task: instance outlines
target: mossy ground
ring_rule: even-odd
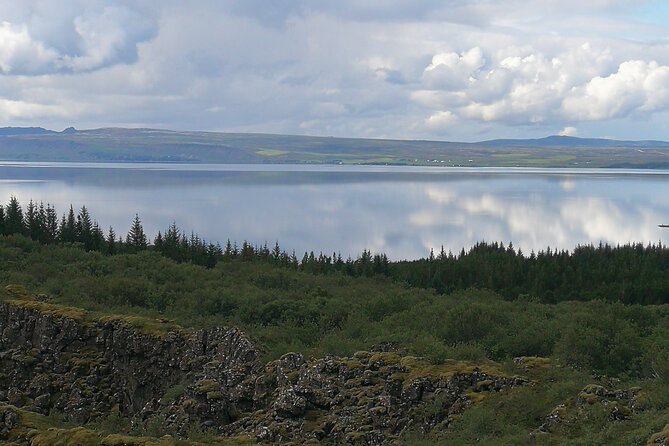
[[[42,301],[21,286],[12,284],[6,286],[0,294],[1,299],[12,305],[37,311],[47,315],[75,320],[85,325],[115,321],[120,321],[136,329],[141,333],[162,338],[171,332],[181,332],[186,331],[183,327],[165,319],[157,319],[132,315],[112,314],[105,314],[101,312],[85,310],[80,308]]]
[[[255,444],[254,440],[245,436],[226,438],[212,438],[205,441],[193,441],[176,439],[170,436],[164,436],[159,438],[130,436],[122,434],[109,434],[100,432],[80,426],[75,427],[60,423],[52,418],[30,412],[7,405],[0,405],[0,414],[9,411],[19,414],[19,425],[11,430],[8,438],[4,444],[17,444],[29,441],[30,446],[126,446],[130,445],[135,446],[238,446]]]

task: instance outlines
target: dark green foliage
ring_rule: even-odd
[[[638,243],[614,247],[602,244],[596,247],[589,245],[576,247],[572,253],[548,249],[528,256],[497,243],[478,243],[467,252],[463,250],[459,256],[441,255],[434,259],[398,262],[391,265],[390,276],[415,286],[433,288],[440,292],[446,292],[473,287],[493,289],[508,299],[515,299],[524,294],[538,297],[542,301],[548,303],[571,300],[591,300],[600,299],[625,303],[656,304],[669,302],[669,276],[665,273],[669,267],[669,249],[661,244],[645,246]]]
[[[428,357],[437,362],[447,358],[508,360],[517,356],[551,356],[568,365],[610,375],[667,378],[669,347],[669,306],[643,306],[599,301],[546,304],[530,300],[508,301],[491,291],[471,289],[441,296],[433,291],[403,286],[386,277],[351,277],[339,272],[316,275],[275,265],[271,262],[220,262],[213,268],[175,262],[151,250],[109,256],[68,245],[43,245],[22,236],[0,237],[0,283],[21,283],[38,292],[56,296],[61,303],[104,311],[143,314],[171,318],[184,325],[197,326],[232,325],[241,327],[267,348],[268,358],[293,350],[318,355],[329,353],[350,354],[379,342],[391,341],[412,353]]]
[[[145,249],[148,247],[148,241],[142,225],[140,220],[138,214],[136,214],[131,227],[127,234],[126,239],[126,245],[134,251],[137,251]]]
[[[628,304],[660,304],[669,302],[669,248],[662,245],[631,244],[614,247],[602,244],[578,246],[571,252],[547,249],[527,256],[512,247],[496,243],[478,243],[467,252],[463,249],[459,255],[447,254],[442,247],[436,256],[432,250],[426,260],[390,262],[385,254],[375,254],[365,249],[357,259],[343,260],[340,254],[334,253],[330,256],[323,253],[305,252],[301,261],[281,249],[277,242],[271,251],[266,243],[258,247],[244,240],[240,248],[228,240],[224,249],[219,245],[208,242],[192,232],[190,237],[173,222],[164,232],[159,232],[151,246],[137,213],[123,243],[111,227],[106,238],[84,205],[76,217],[72,207],[62,217],[60,225],[56,230],[56,210],[49,205],[37,207],[33,201],[29,202],[25,217],[18,201],[13,196],[5,207],[0,207],[0,228],[3,234],[24,234],[43,243],[81,243],[85,249],[111,254],[152,249],[177,262],[188,262],[212,268],[219,262],[260,262],[316,274],[342,273],[352,276],[387,276],[400,283],[421,288],[433,288],[439,293],[450,293],[471,288],[491,289],[509,300],[532,299],[547,303],[575,300],[603,300]]]
[[[4,223],[4,233],[8,235],[15,234],[25,234],[27,231],[23,219],[23,211],[16,197],[12,196],[9,202],[5,208]]]

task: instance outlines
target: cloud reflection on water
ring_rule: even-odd
[[[441,247],[456,252],[481,240],[511,242],[525,252],[547,248],[572,249],[576,244],[605,242],[612,243],[664,241],[665,232],[656,226],[669,220],[669,186],[664,175],[610,175],[476,174],[427,174],[395,175],[377,171],[342,174],[288,172],[272,175],[270,182],[256,172],[243,173],[163,171],[158,174],[140,170],[116,169],[112,171],[77,169],[66,172],[61,169],[13,169],[9,175],[0,168],[0,199],[6,201],[13,193],[25,204],[30,199],[53,203],[61,213],[72,203],[77,208],[85,203],[103,226],[113,225],[118,234],[127,231],[135,211],[139,213],[148,232],[153,235],[174,221],[187,232],[194,231],[209,240],[223,242],[227,239],[273,244],[276,239],[287,249],[295,249],[299,256],[305,250],[334,252],[355,256],[364,248],[385,252],[393,259],[422,257]]]

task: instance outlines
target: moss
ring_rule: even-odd
[[[465,395],[469,401],[474,404],[478,403],[482,401],[486,398],[487,393],[482,392],[466,391]]]
[[[600,396],[605,391],[604,387],[594,384],[590,384],[585,387],[582,390],[578,395],[578,398],[587,403],[592,405],[601,400]]]
[[[167,320],[159,319],[153,319],[139,316],[119,315],[105,315],[98,318],[99,322],[116,321],[120,321],[136,329],[140,332],[144,334],[160,338],[164,338],[171,332],[180,332],[184,331],[184,328]]]
[[[521,367],[527,369],[545,369],[551,367],[551,362],[550,358],[541,357],[535,356],[524,356],[522,357],[515,358],[514,362]]]
[[[655,446],[664,444],[669,443],[669,423],[659,432],[655,433],[648,439],[647,446],[651,446],[655,445]]]
[[[363,365],[359,359],[355,358],[349,358],[351,359],[347,359],[343,360],[343,364],[349,369],[358,369],[363,367]]]
[[[440,364],[431,364],[422,359],[416,357],[406,356],[401,359],[400,364],[407,369],[407,374],[405,383],[424,377],[435,379],[448,379],[457,373],[470,373],[477,371],[495,376],[506,376],[499,368],[497,364],[491,361],[477,362],[448,360]]]
[[[85,325],[90,326],[100,322],[119,321],[133,328],[137,329],[140,333],[156,337],[163,338],[170,332],[184,332],[184,328],[170,321],[159,319],[155,319],[138,316],[122,315],[109,315],[74,307],[38,301],[22,287],[17,285],[7,285],[2,294],[4,301],[12,306],[30,309],[47,315],[74,320]]]
[[[305,432],[314,432],[322,430],[322,426],[328,413],[327,411],[321,410],[313,409],[307,411],[304,416],[304,420],[302,428]]]
[[[69,319],[72,319],[84,323],[93,321],[88,312],[79,308],[71,307],[49,303],[42,302],[31,300],[21,300],[13,299],[6,302],[9,304],[18,307],[34,310],[47,315]]]
[[[300,374],[299,371],[292,371],[286,374],[286,376],[288,381],[293,384],[297,383]]]
[[[396,364],[400,362],[401,357],[398,353],[394,352],[377,352],[372,354],[369,358],[369,363],[378,363],[387,365],[390,364]]]
[[[206,395],[207,400],[219,400],[224,398],[224,396],[223,392],[219,391],[210,391],[212,392],[207,392]]]
[[[582,393],[595,394],[599,394],[605,391],[605,389],[603,386],[595,384],[589,384],[583,388]]]
[[[204,443],[187,440],[178,440],[166,435],[160,438],[144,437],[134,437],[122,434],[104,435],[94,430],[81,427],[67,427],[55,422],[50,418],[12,406],[0,404],[0,415],[11,410],[19,415],[19,425],[10,431],[8,441],[1,443],[6,445],[19,444],[25,444],[29,440],[31,446],[94,446],[98,445],[105,446],[201,446],[209,445],[230,446],[237,446],[255,444],[254,440],[247,436],[223,437],[215,437]]]
[[[103,358],[101,353],[91,354],[80,354],[74,353],[67,359],[67,363],[73,366],[90,368],[98,366],[103,363]]]
[[[183,384],[178,384],[173,386],[166,390],[160,400],[162,404],[167,404],[175,401],[181,397],[185,392],[186,386]]]
[[[197,392],[206,394],[212,392],[219,392],[221,389],[221,384],[213,380],[204,379],[199,381],[195,384],[195,388]]]
[[[28,292],[24,287],[20,285],[11,284],[4,287],[4,297],[9,299],[26,300],[35,300],[35,297]]]
[[[40,433],[31,438],[31,446],[51,446],[56,445],[71,446],[95,446],[100,444],[101,436],[99,434],[81,427],[70,429],[50,429],[45,432]]]
[[[488,391],[493,384],[493,381],[488,379],[489,380],[484,380],[480,381],[475,384],[474,389],[477,392]]]
[[[360,361],[368,361],[372,355],[373,354],[367,351],[358,351],[353,354],[353,358],[354,358]]]

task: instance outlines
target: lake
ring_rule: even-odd
[[[300,257],[305,250],[355,256],[365,249],[387,253],[392,260],[428,256],[430,248],[458,251],[482,240],[510,242],[527,252],[548,247],[569,249],[584,243],[666,242],[669,230],[656,227],[661,223],[669,223],[669,170],[541,169],[505,168],[432,168],[377,166],[245,165],[83,163],[38,163],[0,162],[0,199],[5,203],[14,194],[25,207],[29,199],[52,203],[61,214],[72,204],[77,211],[84,203],[105,230],[111,224],[117,233],[126,233],[136,212],[151,238],[174,221],[189,234],[192,230],[209,241],[225,243],[226,239],[273,244],[276,240],[287,251],[294,249]]]

